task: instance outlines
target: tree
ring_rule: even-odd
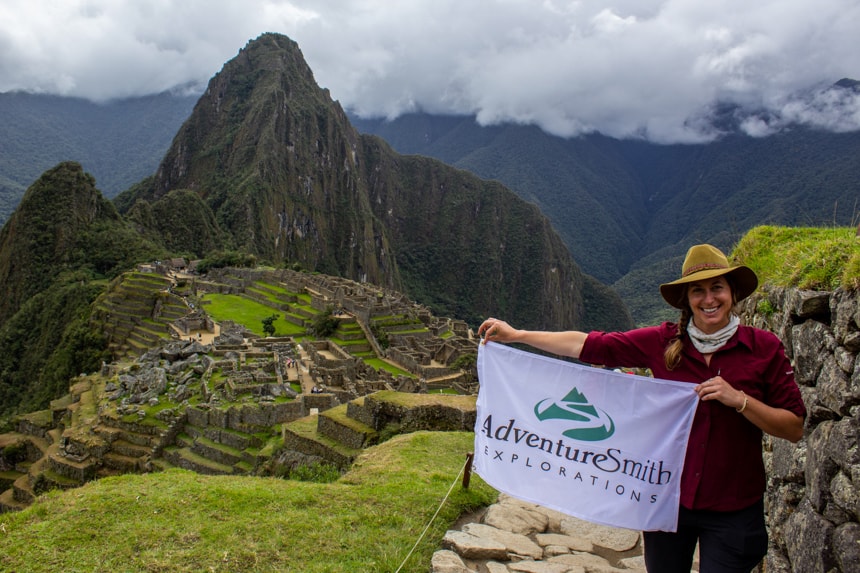
[[[315,318],[311,330],[314,335],[319,338],[326,338],[332,335],[338,328],[340,321],[338,318],[333,315],[333,307],[329,306],[326,310]]]
[[[274,336],[276,331],[275,327],[273,323],[278,317],[278,315],[274,314],[268,317],[267,317],[262,320],[263,328],[264,333],[269,337]]]

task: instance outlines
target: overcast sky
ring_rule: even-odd
[[[856,0],[581,0],[0,0],[0,92],[19,90],[79,96],[97,100],[154,93],[185,85],[202,86],[249,41],[265,32],[280,32],[297,41],[319,84],[346,108],[360,115],[394,117],[408,111],[476,114],[482,124],[509,121],[537,124],[553,134],[568,136],[596,130],[615,137],[645,137],[658,141],[694,141],[713,136],[706,119],[715,102],[733,102],[760,113],[743,124],[749,133],[762,136],[795,121],[844,131],[860,129],[860,96],[857,91],[825,89],[840,78],[860,79],[860,3]]]

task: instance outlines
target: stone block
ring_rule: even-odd
[[[854,386],[849,377],[839,366],[833,354],[829,353],[824,356],[820,362],[821,368],[817,380],[818,397],[822,404],[842,416],[850,416],[850,407],[860,404],[860,386]]]
[[[503,503],[492,506],[488,509],[483,519],[483,523],[505,530],[526,535],[545,532],[548,525],[548,518],[541,513],[524,506]]]
[[[788,519],[785,530],[785,536],[786,552],[790,562],[792,571],[802,571],[806,573],[826,573],[836,570],[837,562],[834,554],[832,541],[834,533],[834,528],[832,524],[816,513],[811,504],[802,503],[798,510]]]
[[[814,385],[822,368],[822,358],[828,354],[831,354],[836,346],[835,339],[829,327],[823,323],[813,320],[808,320],[792,328],[792,353],[794,360],[795,378],[800,385]]]
[[[507,560],[508,556],[508,552],[504,543],[495,540],[479,537],[460,531],[449,530],[445,535],[442,542],[443,548],[454,551],[463,558],[468,559],[480,559]]]
[[[805,469],[805,477],[807,501],[814,510],[822,511],[830,498],[830,483],[838,471],[838,467],[828,451],[828,445],[834,422],[824,422],[814,429],[808,439],[807,461]]]
[[[798,317],[803,319],[814,318],[825,321],[830,321],[830,303],[831,293],[826,291],[817,291],[792,289],[790,304],[791,312]]]
[[[843,572],[855,571],[860,565],[860,524],[854,522],[841,525],[837,528],[833,535],[833,542],[834,548],[838,562]]]

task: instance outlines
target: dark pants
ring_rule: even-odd
[[[767,552],[768,538],[764,520],[763,502],[759,501],[748,508],[732,512],[697,511],[680,508],[678,529],[677,533],[657,532],[644,532],[644,554],[647,571],[651,573],[690,573],[696,545],[699,542],[699,573],[749,573],[762,559]]]

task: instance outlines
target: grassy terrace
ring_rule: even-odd
[[[415,378],[415,375],[381,359],[373,357],[371,358],[363,358],[364,362],[377,370],[384,370],[396,375],[411,377]]]
[[[860,239],[856,235],[856,228],[795,228],[768,226],[761,226],[752,230],[739,242],[734,252],[735,258],[755,271],[761,282],[779,286],[787,286],[815,290],[831,290],[841,287],[848,289],[860,289]]]
[[[67,493],[51,492],[23,512],[3,515],[1,570],[46,573],[57,571],[192,572],[253,572],[300,571],[304,573],[394,571],[404,563],[402,573],[426,573],[432,553],[439,548],[444,533],[463,512],[491,503],[497,494],[475,475],[468,490],[456,486],[412,556],[405,560],[451,486],[459,481],[458,474],[473,443],[472,433],[417,433],[397,437],[364,453],[353,469],[337,481],[325,484],[268,478],[199,475],[179,468],[156,474],[123,476],[101,479]]]
[[[272,283],[260,281],[256,281],[254,284],[259,286],[266,290],[272,291],[276,292],[280,294],[293,295],[297,296],[297,293],[294,293],[288,290],[279,284]]]
[[[210,293],[205,296],[204,301],[208,303],[205,308],[207,313],[216,321],[231,320],[243,325],[254,333],[263,336],[263,319],[275,314],[279,317],[273,323],[277,336],[285,336],[302,335],[306,332],[304,328],[288,322],[283,319],[282,312],[273,307],[240,296]]]
[[[274,324],[277,336],[301,336],[306,334],[304,328],[284,320],[282,312],[259,302],[242,296],[211,293],[205,296],[204,300],[208,302],[206,306],[207,313],[216,321],[228,319],[241,324],[258,335],[264,335],[262,328],[262,319],[277,313],[278,317]],[[370,366],[378,370],[384,370],[395,375],[414,377],[414,375],[405,370],[378,358],[372,353],[356,354]],[[338,338],[336,334],[330,338],[334,343],[347,348],[351,345],[367,344],[366,339],[348,340]],[[392,316],[382,318],[386,324],[401,324],[408,323],[403,316]],[[353,324],[340,326],[344,333],[361,331],[360,326]],[[416,329],[402,332],[426,332],[426,329]],[[210,385],[217,381],[215,373],[210,381]]]
[[[278,298],[277,294],[271,292],[267,290],[260,289],[249,287],[247,291],[253,292],[265,298],[274,305],[283,304],[283,301]]]

